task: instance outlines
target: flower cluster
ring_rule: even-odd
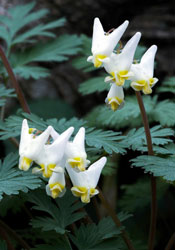
[[[84,127],[80,128],[73,141],[69,141],[74,129],[72,126],[61,134],[57,133],[51,125],[43,133],[34,128],[29,128],[26,118],[24,119],[22,124],[21,135],[19,150],[20,159],[19,160],[19,169],[27,171],[34,161],[40,167],[34,167],[32,170],[33,173],[42,173],[42,176],[49,179],[46,189],[47,194],[54,198],[63,196],[66,190],[65,187],[65,168],[73,184],[71,190],[74,195],[81,198],[82,202],[86,203],[90,202],[90,198],[99,193],[96,188],[101,172],[106,162],[106,157],[103,157],[88,167],[89,162],[85,149],[85,131]]]
[[[105,78],[105,82],[110,83],[111,87],[107,96],[106,102],[114,111],[123,107],[124,101],[124,96],[123,87],[126,80],[131,80],[131,86],[134,90],[138,91],[142,91],[144,94],[148,94],[152,93],[152,87],[157,83],[158,79],[153,77],[154,65],[154,60],[157,49],[156,45],[151,46],[145,53],[142,57],[140,63],[134,63],[134,55],[138,44],[141,37],[141,33],[137,32],[126,44],[122,50],[118,49],[115,52],[115,47],[120,40],[127,27],[130,22],[126,21],[116,29],[111,32],[104,32],[103,28],[98,18],[95,18],[94,21],[92,43],[92,50],[91,48],[92,56],[88,57],[87,61],[92,62],[96,68],[103,66],[106,71],[109,75]]]

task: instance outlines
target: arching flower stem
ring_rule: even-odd
[[[31,113],[25,98],[22,90],[21,89],[19,84],[16,79],[15,75],[7,58],[1,46],[0,47],[0,56],[4,65],[4,66],[6,69],[8,73],[9,77],[16,92],[18,99],[23,110],[25,112],[30,114]]]
[[[148,250],[153,250],[154,246],[156,232],[156,228],[157,210],[156,191],[156,179],[152,174],[151,176],[151,192],[152,196],[151,209],[151,217],[149,233],[148,246]],[[137,100],[139,105],[142,118],[144,126],[146,136],[148,151],[148,155],[154,155],[152,144],[151,134],[150,131],[149,124],[145,109],[142,98],[141,93],[137,91],[135,92],[136,94]]]

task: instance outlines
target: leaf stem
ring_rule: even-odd
[[[112,208],[108,202],[105,198],[100,188],[98,186],[97,188],[99,192],[98,196],[99,196],[100,199],[106,209],[113,220],[117,227],[122,227],[122,224],[115,212]],[[129,238],[125,230],[123,228],[122,231],[121,229],[122,237],[127,246],[129,250],[135,250],[135,249],[132,244],[132,243]]]
[[[156,233],[156,228],[157,210],[156,191],[156,179],[152,174],[151,176],[151,192],[152,196],[151,209],[151,215],[150,226],[148,244],[148,248],[149,250],[153,250],[154,246],[155,237]],[[137,91],[135,92],[136,94],[137,100],[139,105],[142,118],[144,126],[146,136],[148,151],[148,155],[154,155],[152,144],[151,134],[150,131],[149,124],[145,109],[142,98],[141,93]]]
[[[168,242],[167,247],[166,245],[165,250],[171,250],[173,246],[173,245],[175,242],[175,232],[171,237],[169,241]]]
[[[16,239],[25,250],[30,250],[30,246],[28,245],[26,241],[25,241],[12,229],[5,223],[0,219],[0,226],[4,229],[10,234],[12,235],[14,239]]]
[[[27,103],[22,90],[20,87],[20,86],[16,79],[15,75],[7,58],[1,46],[0,47],[0,56],[5,67],[7,72],[8,72],[9,77],[15,90],[19,101],[22,108],[24,112],[26,112],[30,114],[30,110]]]

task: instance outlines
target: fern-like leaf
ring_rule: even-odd
[[[21,191],[26,192],[30,189],[35,189],[39,187],[41,183],[41,181],[37,176],[33,175],[32,175],[30,171],[27,172],[19,171],[16,165],[18,160],[18,155],[16,154],[12,154],[12,153],[7,156],[6,157],[3,162],[1,160],[0,163],[0,200],[4,197],[1,195],[5,194],[9,195],[14,194],[18,194],[20,190]]]
[[[146,171],[144,172],[149,172],[153,174],[155,176],[160,176],[164,179],[168,181],[174,181],[175,179],[175,158],[170,156],[166,158],[159,157],[155,156],[148,156],[144,155],[142,156],[138,156],[137,158],[133,159],[132,160],[132,165],[136,167],[140,167],[144,169]]]

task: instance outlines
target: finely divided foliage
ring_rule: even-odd
[[[108,91],[112,85],[121,88],[124,84],[124,89],[127,93],[123,109],[115,111],[121,105],[119,95],[114,102],[113,110],[109,109],[111,99],[107,100],[108,106],[100,105],[93,109],[82,119],[74,117],[69,119],[61,118],[42,119],[39,115],[23,113],[19,109],[15,115],[3,116],[7,98],[16,97],[14,90],[0,84],[0,107],[1,111],[0,132],[3,147],[8,152],[13,150],[6,140],[10,140],[18,146],[21,126],[23,122],[23,138],[20,143],[20,155],[21,159],[28,162],[28,166],[34,165],[33,171],[20,171],[17,166],[19,158],[17,153],[10,153],[0,161],[0,214],[8,224],[10,212],[16,213],[18,217],[22,211],[31,219],[26,231],[20,228],[15,232],[4,228],[0,219],[0,250],[7,250],[9,246],[9,238],[14,237],[14,247],[19,248],[21,243],[20,237],[29,242],[28,249],[37,250],[71,250],[75,248],[79,250],[125,250],[126,246],[134,244],[134,248],[127,249],[145,250],[147,240],[143,234],[147,226],[148,208],[150,204],[150,188],[148,180],[137,176],[132,179],[127,171],[127,163],[133,167],[141,167],[145,172],[158,177],[158,190],[157,195],[158,205],[164,203],[164,196],[168,200],[169,185],[175,182],[175,146],[174,141],[175,109],[174,96],[170,96],[175,93],[175,77],[166,78],[156,91],[160,96],[144,96],[143,100],[149,122],[154,156],[146,155],[148,148],[146,137],[140,114],[140,110],[135,95],[131,95],[129,88],[133,76],[128,65],[128,56],[133,69],[140,65],[144,78],[133,83],[137,91],[151,91],[156,79],[150,69],[150,64],[154,69],[154,57],[157,47],[153,45],[154,53],[150,53],[144,46],[138,45],[133,58],[134,51],[140,37],[139,32],[123,47],[121,43],[114,46],[116,31],[104,33],[103,28],[98,18],[95,19],[94,28],[99,35],[93,34],[92,50],[92,56],[88,57],[91,49],[91,39],[85,35],[65,34],[60,33],[58,37],[54,34],[55,29],[62,27],[66,21],[64,17],[47,23],[45,19],[49,11],[45,9],[37,10],[35,2],[31,3],[10,8],[5,15],[0,15],[0,38],[3,43],[5,53],[16,75],[26,79],[37,79],[48,77],[50,73],[43,62],[64,62],[72,56],[79,54],[72,62],[73,66],[86,74],[85,81],[81,83],[78,90],[83,96]],[[21,151],[27,151],[30,139],[36,142],[36,138],[43,134],[47,127],[50,133],[40,147],[41,151],[34,152],[35,160],[22,155]],[[53,150],[59,157],[61,150],[55,147],[55,152],[52,146],[58,145],[60,135],[70,127],[74,127],[74,131],[66,142],[64,155],[59,162],[51,162],[52,155],[55,161]],[[98,199],[93,202],[88,206],[80,202],[80,197],[83,202],[88,203],[95,194],[99,194],[101,201],[105,203],[111,217],[99,218],[104,212]],[[105,66],[110,76],[104,79],[105,75],[99,71],[93,72],[94,78],[88,78],[95,68],[86,61],[87,57],[96,67]],[[95,184],[98,180],[103,168],[103,177],[99,184],[105,191],[109,201],[104,201],[100,197],[100,190]],[[4,66],[0,62],[0,73],[4,84],[8,83],[8,76]],[[54,195],[66,190],[64,185],[60,185],[60,176],[64,176],[62,181],[67,183],[67,189],[63,197]],[[129,21],[125,21],[119,28],[120,34],[125,31]],[[120,212],[117,217],[115,209],[110,208],[109,202],[116,208],[116,200],[118,205],[117,211],[121,209],[127,212]],[[123,156],[128,152],[135,154],[142,154],[128,162],[132,157]],[[38,174],[45,171],[50,171],[51,179]],[[99,36],[105,42],[110,39],[110,43],[105,47],[101,46]],[[165,99],[163,92],[171,93],[168,97],[173,99]],[[117,70],[110,70],[113,66],[112,62],[117,65]],[[78,172],[81,165],[85,166],[82,173]],[[68,178],[72,181],[74,192],[70,191],[71,184]],[[165,218],[158,218],[160,223],[164,223]],[[10,221],[10,225],[16,230],[14,223]],[[149,80],[144,72],[148,70]],[[123,223],[119,227],[117,220]],[[31,142],[30,151],[34,148]],[[127,211],[132,212],[134,216],[130,215]],[[119,189],[119,195],[114,191]],[[128,235],[134,240],[131,242]],[[128,233],[124,230],[126,225]],[[67,157],[70,153],[74,156]],[[119,68],[123,64],[125,68]],[[25,248],[22,242],[21,248]],[[11,232],[10,237],[7,232]]]
[[[33,190],[41,186],[41,180],[30,172],[24,172],[24,173],[18,170],[16,166],[18,161],[18,156],[17,154],[13,154],[11,153],[5,158],[3,162],[1,160],[0,163],[0,200],[2,199],[4,194],[9,195],[15,194],[19,194],[19,191],[28,192],[29,188]]]

